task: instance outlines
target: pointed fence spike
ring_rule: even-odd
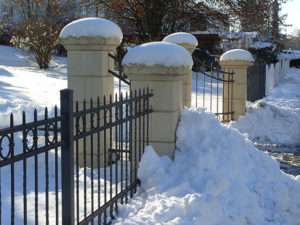
[[[23,111],[22,116],[22,121],[24,125],[26,122],[26,116],[25,111]]]
[[[13,127],[14,121],[13,113],[11,113],[10,116],[10,126]]]
[[[34,121],[37,121],[37,110],[35,108],[34,113]]]

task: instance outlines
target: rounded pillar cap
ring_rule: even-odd
[[[191,53],[194,51],[198,44],[198,41],[195,36],[189,33],[183,32],[176,32],[178,33],[174,33],[167,36],[163,39],[163,42],[167,42],[176,44],[181,46],[185,48]]]
[[[73,21],[64,27],[61,32],[59,38],[61,43],[67,46],[67,49],[71,45],[119,45],[123,38],[123,33],[118,25],[106,19],[98,18],[90,17],[92,18],[85,18]]]
[[[220,61],[221,66],[227,66],[231,65],[244,66],[242,65],[248,66],[255,61],[251,53],[248,51],[241,49],[234,49],[226,52],[221,56]]]
[[[161,68],[162,69],[167,72],[167,68],[173,68],[173,71],[175,71],[174,68],[182,68],[186,70],[192,69],[193,62],[192,58],[189,52],[184,48],[178,45],[170,43],[158,42],[151,42],[149,43],[143,44],[133,48],[128,51],[123,60],[122,63],[124,67],[135,67],[152,68],[152,74],[157,73],[162,74]],[[157,68],[157,72],[155,68]]]

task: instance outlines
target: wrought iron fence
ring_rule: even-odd
[[[118,97],[106,99],[97,99],[95,106],[92,100],[89,104],[77,102],[73,113],[73,97],[71,89],[61,90],[61,115],[58,115],[57,106],[54,110],[54,116],[49,118],[47,109],[45,110],[44,119],[38,120],[38,111],[34,110],[34,122],[26,122],[26,116],[24,111],[22,125],[14,125],[13,114],[10,118],[10,127],[0,130],[0,224],[84,224],[107,224],[114,216],[114,212],[118,212],[118,203],[127,203],[129,197],[133,195],[139,182],[137,178],[137,166],[148,140],[149,115],[152,111],[149,105],[149,99],[153,94],[145,90]]]
[[[118,78],[118,82],[119,82],[118,86],[119,92],[118,90],[119,97],[122,91],[122,86],[124,89],[124,85],[123,87],[122,84],[123,82],[127,86],[125,90],[130,90],[131,83],[123,73],[123,70],[122,63],[121,59],[109,53],[108,55],[110,59],[112,59],[114,63],[114,71],[113,71],[109,69],[108,72],[115,77]]]
[[[194,62],[193,69],[193,73],[192,102],[192,106],[197,107],[203,107],[214,113],[221,122],[227,122],[233,119],[234,114],[232,106],[233,102],[233,93],[234,73],[229,71],[224,71],[218,68],[213,67],[213,65],[206,65],[206,63],[201,61],[197,58],[193,57]]]

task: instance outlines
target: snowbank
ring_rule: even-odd
[[[284,78],[282,83],[272,91],[265,98],[254,103],[248,103],[246,115],[240,118],[238,122],[231,123],[230,126],[238,129],[242,133],[247,133],[251,140],[261,143],[267,143],[283,145],[300,145],[300,91],[300,81],[299,70],[291,68],[288,73]]]
[[[221,56],[220,61],[229,61],[240,60],[253,62],[254,61],[253,57],[251,53],[245,50],[241,49],[234,49],[226,52]]]
[[[191,33],[181,32],[176,32],[178,33],[174,33],[167,36],[163,39],[163,42],[167,42],[177,44],[185,44],[194,45],[196,47],[198,44],[198,42],[194,35],[190,34]]]
[[[233,129],[221,125],[212,114],[205,113],[203,109],[193,110],[184,109],[182,113],[182,117],[177,132],[177,145],[178,149],[175,154],[175,159],[173,163],[168,157],[158,157],[152,148],[148,147],[142,159],[138,173],[142,183],[141,189],[129,205],[125,206],[120,212],[120,216],[115,223],[120,224],[161,224],[238,225],[244,224],[255,225],[298,225],[300,220],[300,184],[280,171],[278,163],[266,154],[257,150],[250,141]]]
[[[143,44],[129,50],[125,56],[122,62],[123,65],[128,65],[128,66],[132,64],[149,66],[158,65],[166,66],[179,67],[179,66],[190,67],[194,64],[191,56],[189,52],[184,48],[178,45],[172,43],[160,42],[152,42],[150,43]]]
[[[100,18],[84,18],[72,22],[68,24],[68,25],[64,27],[60,34],[60,38],[75,37],[82,37],[80,36],[91,37],[98,36],[106,38],[116,38],[120,40],[121,41],[123,37],[123,34],[119,26],[112,22],[108,20]]]

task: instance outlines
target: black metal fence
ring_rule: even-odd
[[[23,121],[21,125],[14,125],[13,114],[10,118],[10,127],[0,130],[0,224],[107,224],[114,216],[114,212],[118,212],[118,203],[127,203],[129,197],[133,195],[139,182],[137,178],[137,166],[148,140],[149,115],[152,111],[149,105],[149,98],[153,95],[145,90],[129,94],[123,97],[122,94],[113,101],[113,97],[100,99],[95,102],[76,103],[75,112],[73,112],[73,97],[71,89],[61,90],[61,115],[58,115],[57,106],[54,110],[54,115],[50,119],[46,108],[43,119],[38,119],[38,114],[35,109],[33,122],[26,122],[25,111],[22,116]]]
[[[233,93],[234,73],[231,71],[224,71],[211,65],[207,65],[207,64],[194,57],[193,58],[194,62],[193,69],[193,73],[192,102],[192,106],[197,107],[203,107],[214,113],[221,122],[227,122],[233,119],[234,114],[232,106],[233,102]]]

